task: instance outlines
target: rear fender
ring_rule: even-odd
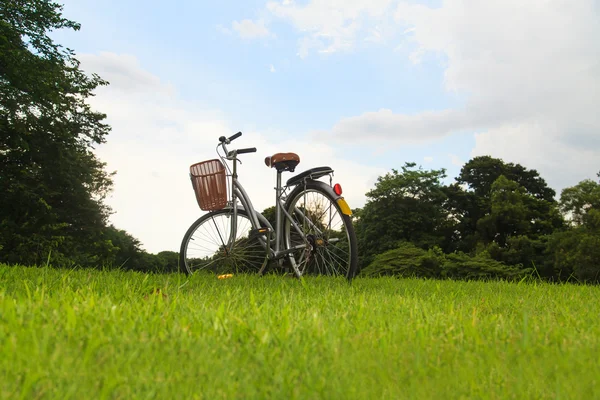
[[[344,215],[351,216],[352,212],[344,197],[336,194],[331,186],[327,184],[322,181],[311,179],[307,179],[306,182],[312,185],[317,186],[322,190],[329,194],[336,202],[339,206],[341,210]],[[300,192],[305,189],[303,184],[299,184],[290,194],[287,198],[293,198]]]

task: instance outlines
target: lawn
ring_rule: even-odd
[[[389,399],[453,399],[457,398],[498,399],[600,399],[600,287],[534,283],[428,281],[416,279],[356,279],[350,286],[344,279],[308,278],[304,281],[276,276],[238,276],[222,281],[213,276],[151,275],[132,272],[13,267],[0,265],[0,394],[1,398],[112,399],[218,399],[222,398]]]

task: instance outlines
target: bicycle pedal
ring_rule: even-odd
[[[263,236],[269,234],[270,231],[269,228],[264,227],[266,228],[263,228],[253,229],[249,231],[249,237],[254,238],[252,237]]]

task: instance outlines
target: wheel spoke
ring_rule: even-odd
[[[249,238],[252,225],[245,212],[238,210],[236,222],[238,226],[234,237],[231,224],[234,216],[230,210],[223,210],[199,219],[194,228],[187,235],[182,246],[181,255],[182,262],[188,271],[204,270],[221,273],[230,272],[256,272],[262,267],[267,255],[266,245],[256,237]]]
[[[316,188],[309,188],[289,198],[287,205],[294,222],[301,228],[301,232],[296,232],[290,221],[285,220],[285,230],[286,246],[292,247],[300,243],[309,243],[313,248],[308,253],[304,250],[292,253],[291,262],[298,275],[310,273],[332,275],[340,275],[352,277],[355,272],[356,259],[356,250],[351,248],[356,242],[350,218],[342,214],[335,200],[326,193]]]

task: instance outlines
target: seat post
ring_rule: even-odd
[[[277,172],[276,187],[276,223],[275,230],[276,234],[275,247],[276,252],[280,251],[280,238],[282,235],[281,229],[282,221],[282,214],[280,202],[282,188],[281,183],[281,177],[282,171],[278,170]]]

